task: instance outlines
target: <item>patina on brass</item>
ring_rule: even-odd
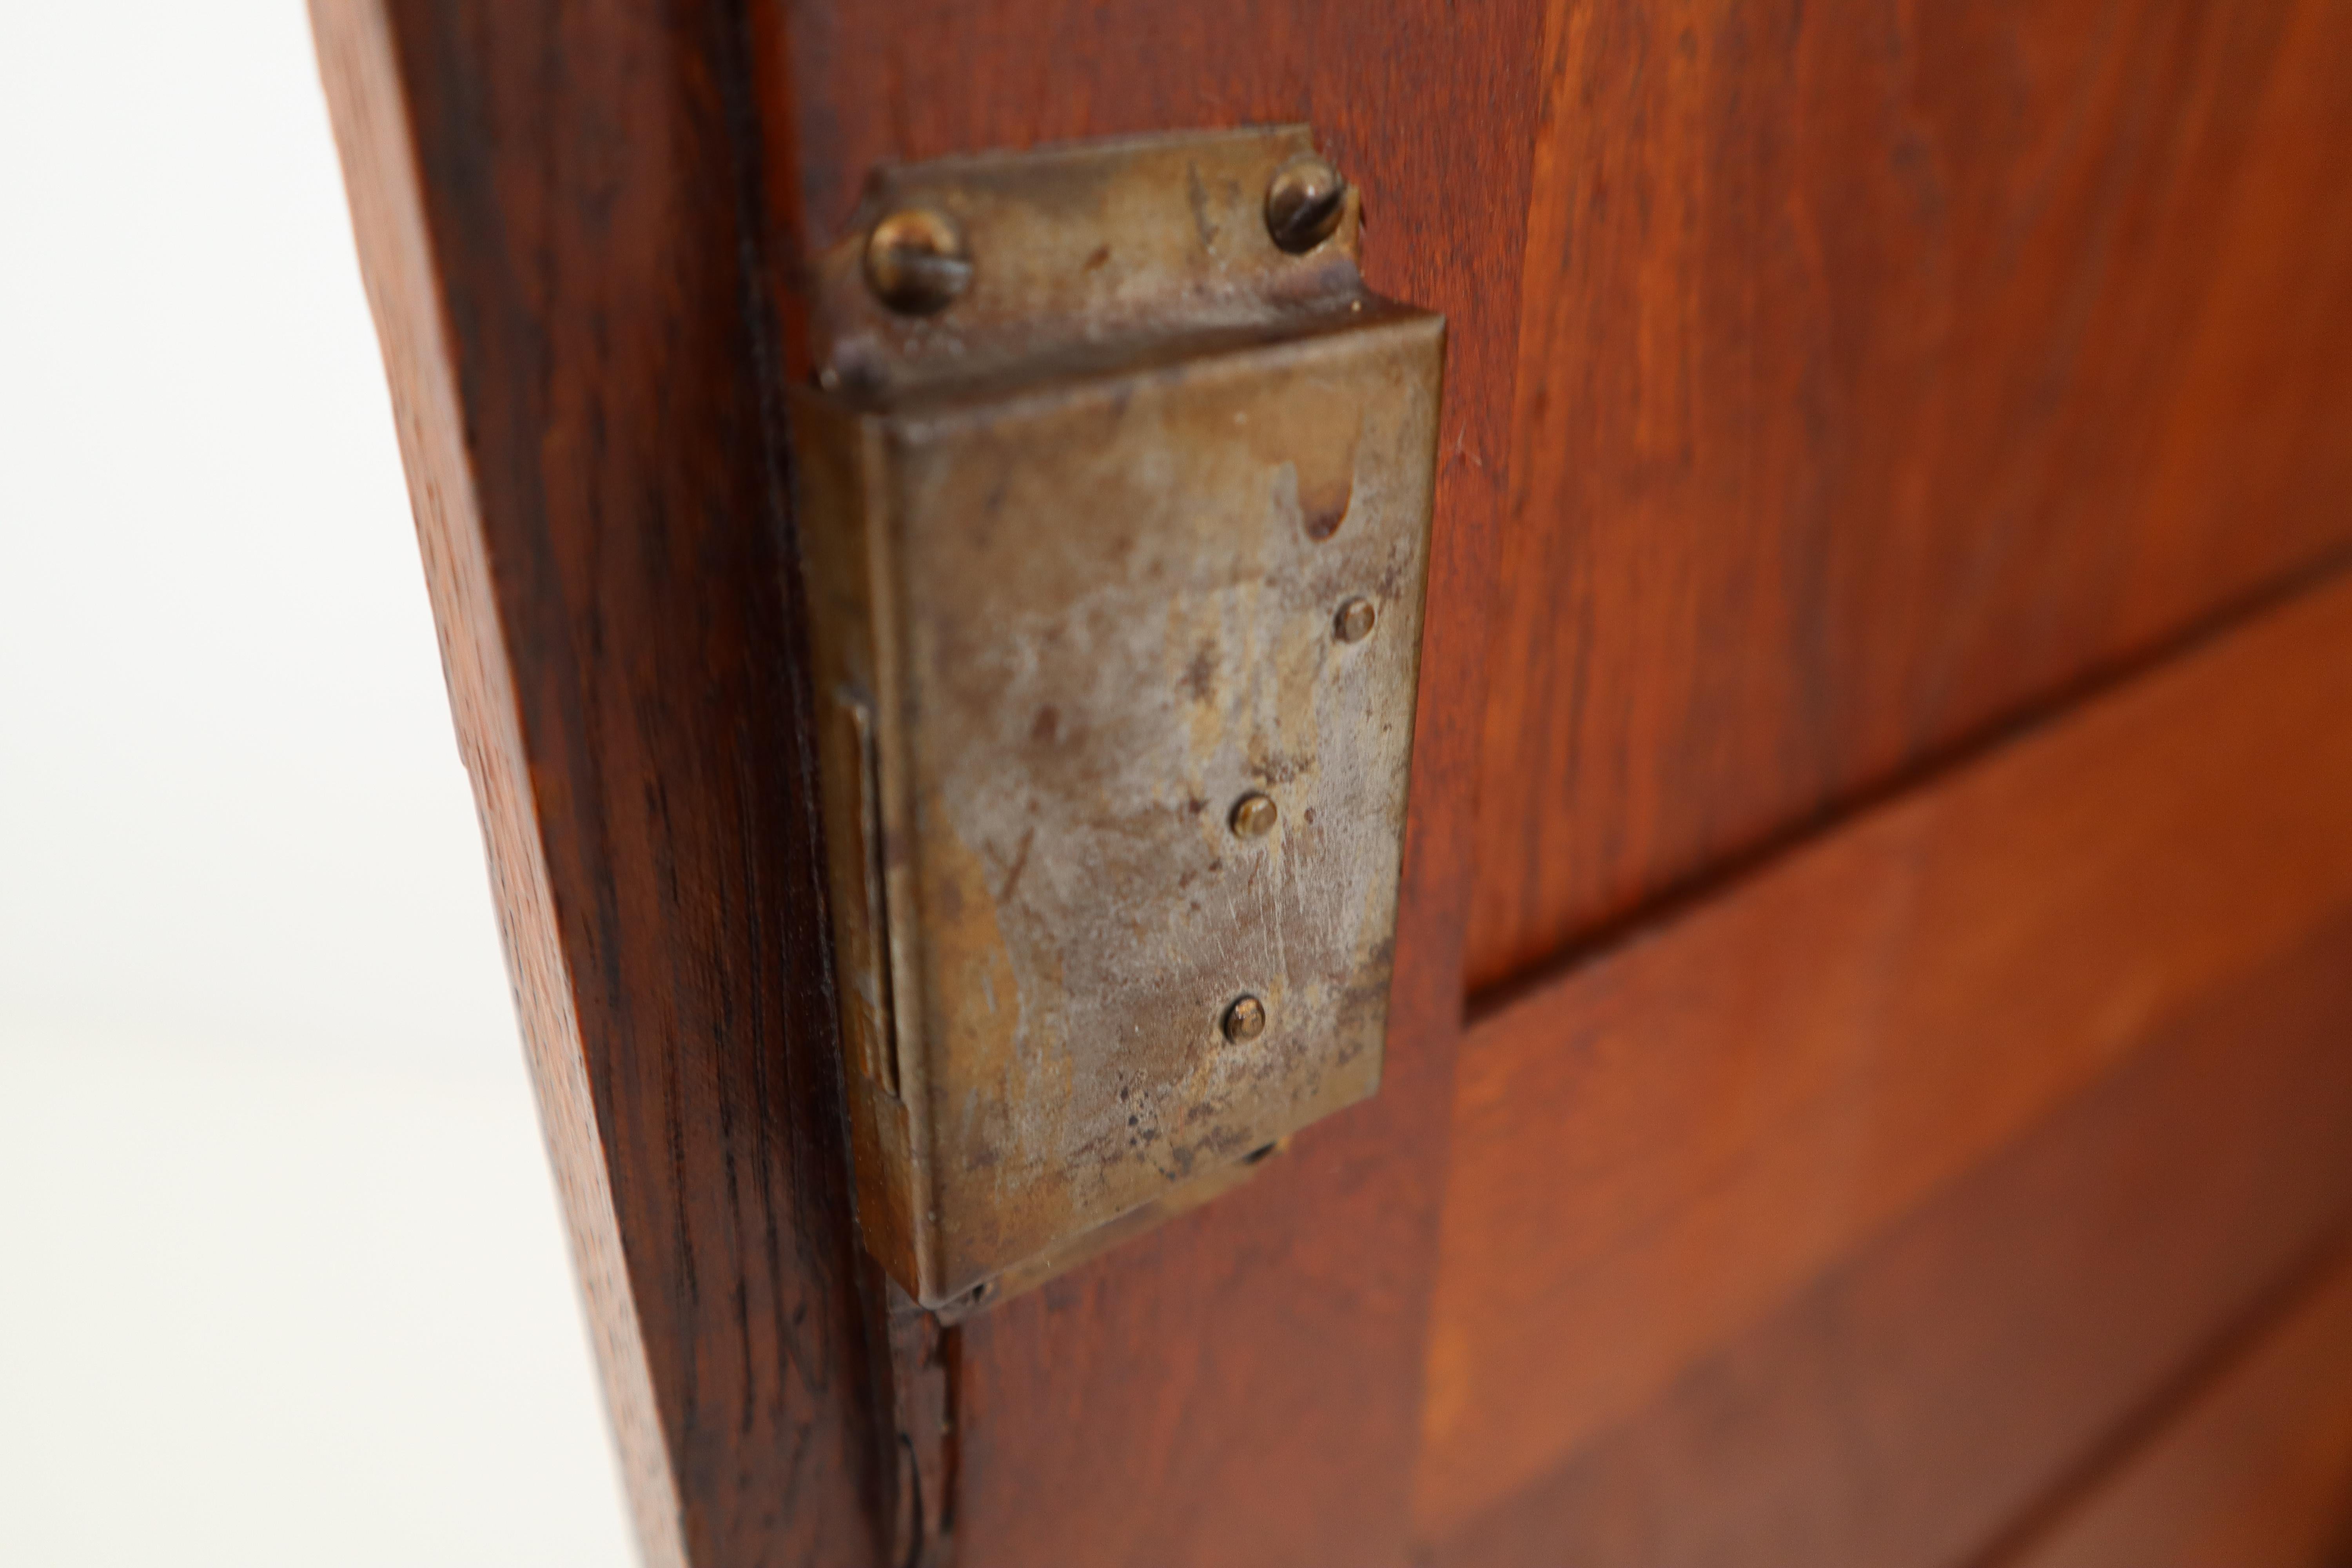
[[[948,216],[928,208],[913,207],[889,214],[874,226],[865,249],[865,272],[868,283],[879,299],[892,310],[906,313],[929,314],[944,309],[968,288],[972,268],[960,229]]]
[[[1260,838],[1271,832],[1278,818],[1278,809],[1267,795],[1254,792],[1241,798],[1231,814],[1231,826],[1237,836],[1245,838]]]
[[[890,168],[875,177],[851,237],[820,260],[812,332],[820,384],[793,395],[798,507],[811,607],[833,903],[862,1223],[875,1256],[922,1303],[951,1316],[997,1300],[1242,1180],[1288,1135],[1378,1088],[1387,1009],[1434,465],[1443,322],[1369,293],[1358,274],[1356,197],[1343,181],[1326,237],[1293,255],[1270,227],[1268,190],[1315,152],[1305,128],[1148,139]],[[872,276],[877,233],[903,213],[934,214],[961,258],[951,298],[897,309]]]
[[[1268,185],[1265,212],[1270,234],[1280,249],[1295,254],[1305,253],[1333,235],[1344,216],[1349,191],[1345,181],[1328,162],[1310,153],[1294,156],[1276,169]]]

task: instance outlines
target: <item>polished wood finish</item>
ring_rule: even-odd
[[[2352,228],[2338,155],[2352,130],[2352,14],[2327,0],[2255,5],[2068,0],[1921,7],[1720,0],[1555,0],[1528,237],[1509,520],[1505,531],[1489,684],[1469,963],[1474,987],[1513,979],[1665,893],[1691,889],[2116,670],[2352,541]]]
[[[2352,209],[2334,198],[2334,153],[2352,124],[2352,19],[2321,1],[2062,0],[1946,8],[1574,0],[1348,5],[1339,0],[781,0],[778,5],[312,0],[467,756],[476,782],[534,1066],[649,1560],[673,1565],[1248,1568],[1255,1564],[1948,1564],[2059,1542],[2094,1510],[2186,1541],[2238,1507],[2221,1458],[2174,1459],[2170,1522],[2092,1486],[2179,1382],[2296,1279],[2352,1209]],[[1378,1098],[1307,1131],[1244,1188],[956,1327],[916,1311],[861,1257],[846,1176],[781,390],[809,373],[803,281],[877,163],[1076,137],[1303,119],[1363,191],[1370,282],[1450,319],[1438,502],[1387,1079]],[[2332,1420],[2256,1397],[2288,1450]]]
[[[2154,1032],[2116,1071],[1787,1295],[1537,1482],[1444,1535],[1433,1556],[1440,1568],[1717,1568],[1944,1567],[1972,1563],[2136,1420],[2145,1401],[2342,1228],[2352,1196],[2352,955],[2350,911]]]
[[[795,628],[789,613],[780,472],[743,206],[757,150],[732,110],[745,99],[742,39],[726,7],[317,0],[312,12],[373,305],[383,341],[459,731],[484,824],[542,1114],[590,1302],[641,1541],[653,1565],[878,1563],[893,1433],[878,1399],[849,1206]]]
[[[1417,1511],[1440,1534],[1659,1397],[1684,1369],[1894,1219],[2126,1058],[2155,1026],[2267,961],[2352,899],[2352,581],[2339,581],[1857,825],[1482,1023],[1461,1051]]]
[[[2196,1378],[2156,1415],[2154,1429],[2128,1447],[2035,1537],[1986,1568],[2336,1568],[2352,1555],[2352,1256],[2341,1252],[2221,1347]]]

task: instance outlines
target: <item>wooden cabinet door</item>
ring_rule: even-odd
[[[1084,1568],[2244,1563],[2322,1563],[2352,1511],[2341,1228],[2352,1208],[2352,11],[2321,0],[2008,0],[1953,6],[1788,0],[767,0],[312,1],[517,993],[649,1563]],[[1080,138],[1306,121],[1361,193],[1369,280],[1450,321],[1432,566],[1385,1082],[1232,1194],[950,1328],[904,1307],[860,1248],[847,1173],[783,390],[810,376],[805,279],[878,163]]]

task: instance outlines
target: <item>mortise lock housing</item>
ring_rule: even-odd
[[[874,178],[853,239],[823,258],[814,283],[817,386],[793,395],[798,514],[811,613],[835,932],[861,1222],[877,1260],[925,1307],[953,1313],[1022,1287],[1242,1179],[1279,1140],[1378,1088],[1388,1002],[1433,480],[1443,321],[1370,294],[1357,271],[1358,198],[1300,128],[1146,139],[888,168]]]

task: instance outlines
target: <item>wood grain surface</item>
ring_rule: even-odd
[[[1532,185],[1508,510],[1486,707],[1469,979],[1482,988],[1524,973],[1663,895],[1706,880],[2163,645],[2168,637],[2352,541],[2352,226],[2339,151],[2352,136],[2352,12],[2330,1],[2051,0],[1907,8],[1855,0],[1555,0],[1547,23],[1545,110]]]
[[[1987,1568],[2335,1568],[2352,1554],[2352,1258],[2340,1251],[2231,1342],[2161,1415],[2160,1421],[2029,1542]]]
[[[316,0],[312,14],[396,411],[462,746],[477,791],[543,1118],[583,1277],[644,1552],[652,1564],[856,1564],[880,1561],[891,1434],[876,1393],[852,1227],[797,668],[758,293],[745,262],[761,235],[744,216],[757,149],[729,108],[745,96],[742,38],[724,5]]]
[[[1440,1568],[1944,1568],[1973,1562],[2137,1419],[2144,1403],[2340,1234],[2352,1202],[2352,913],[2345,913],[2156,1030],[2121,1066],[1681,1372],[1633,1416],[1591,1436],[1562,1465],[1439,1543]],[[1563,1333],[1561,1353],[1608,1354],[1609,1346],[1580,1346]]]
[[[2352,901],[2352,579],[2338,579],[2136,684],[1865,818],[1480,1024],[1463,1045],[1435,1306],[1418,1516],[1443,1535],[1664,1396],[1676,1380],[1922,1200],[2123,1062],[2165,1021],[2255,971]]]
[[[1254,1568],[1257,1565],[1955,1563],[2056,1510],[2158,1391],[2311,1258],[2352,1200],[2352,205],[2334,198],[2352,111],[2352,13],[2325,1],[2012,0],[1972,7],[1540,0],[311,0],[464,747],[479,803],[530,1054],[649,1562],[679,1567]],[[808,374],[803,281],[877,163],[1080,137],[1306,120],[1362,191],[1369,279],[1450,320],[1437,510],[1386,1082],[1379,1098],[1307,1131],[1244,1188],[955,1328],[891,1301],[857,1241],[844,1141],[781,389]],[[2329,1417],[2262,1394],[2327,1361],[2311,1351],[2147,1450],[2179,1529],[2236,1541],[2229,1453],[2331,1454]],[[2088,1534],[2153,1528],[2124,1471]]]
[[[1370,6],[1324,0],[1270,5],[1249,0],[980,0],[964,5],[793,0],[757,51],[792,119],[770,128],[769,205],[784,234],[775,254],[818,249],[836,235],[876,163],[1084,137],[1303,120],[1363,194],[1365,271],[1374,289],[1449,317],[1445,402],[1402,907],[1383,1088],[1376,1100],[1307,1131],[1245,1188],[956,1330],[955,1552],[963,1568],[1336,1563],[1369,1568],[1403,1561],[1426,1311],[1462,987],[1461,947],[1476,770],[1485,618],[1503,489],[1540,24],[1532,0],[1460,7],[1430,0]]]

